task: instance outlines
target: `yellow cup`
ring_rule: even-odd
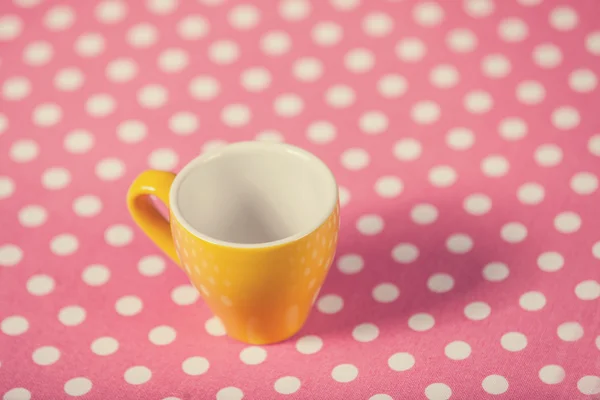
[[[251,344],[269,344],[287,339],[300,330],[307,318],[334,258],[339,228],[339,212],[338,189],[334,176],[325,164],[313,154],[291,145],[254,142],[239,142],[199,156],[186,165],[177,175],[169,172],[150,170],[141,173],[132,184],[127,195],[128,208],[135,222],[167,255],[180,265],[213,313],[221,319],[229,336]],[[155,207],[149,196],[155,196],[169,208],[169,221]]]

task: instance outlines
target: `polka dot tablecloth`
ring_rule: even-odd
[[[593,399],[600,395],[600,86],[600,3],[595,0],[399,0],[283,0],[264,2],[225,0],[1,0],[0,13],[0,394],[4,400],[81,398],[92,399],[431,399]],[[126,187],[146,167],[177,171],[197,154],[230,142],[252,139],[289,142],[315,153],[331,167],[339,180],[343,215],[340,242],[335,262],[306,325],[296,337],[274,346],[249,346],[228,338],[221,322],[210,313],[184,275],[133,225],[125,206]]]

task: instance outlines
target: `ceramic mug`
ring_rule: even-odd
[[[251,344],[269,344],[287,339],[300,330],[307,318],[334,258],[339,227],[339,211],[338,190],[334,176],[327,166],[313,154],[291,145],[255,142],[238,142],[203,154],[192,160],[176,175],[170,172],[151,170],[141,173],[132,184],[127,195],[128,208],[135,222],[158,246],[184,270],[212,312],[221,319],[229,337]],[[152,203],[151,196],[156,197],[170,209],[168,221]]]

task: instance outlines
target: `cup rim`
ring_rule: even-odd
[[[256,249],[286,245],[309,235],[323,225],[334,211],[338,204],[339,190],[334,174],[328,166],[316,155],[299,147],[285,143],[274,143],[254,141],[241,141],[228,144],[213,150],[202,153],[191,160],[177,173],[169,191],[169,206],[170,212],[185,229],[195,236],[209,243],[225,247],[245,249]],[[259,243],[239,243],[226,241],[214,238],[195,229],[182,215],[177,200],[179,190],[186,177],[196,168],[213,158],[234,151],[258,151],[256,150],[269,149],[284,153],[294,153],[302,156],[311,164],[315,165],[325,173],[333,192],[332,196],[328,195],[326,200],[330,203],[326,210],[308,229],[300,231],[279,240]]]

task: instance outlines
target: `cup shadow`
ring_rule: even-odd
[[[520,246],[509,243],[499,243],[498,236],[503,222],[495,219],[474,216],[462,211],[460,202],[448,199],[446,203],[437,205],[439,216],[433,223],[425,225],[413,222],[406,204],[377,211],[384,222],[384,229],[379,234],[365,235],[359,232],[356,226],[358,219],[365,214],[347,215],[342,214],[340,238],[336,256],[328,276],[305,326],[297,336],[308,335],[318,335],[324,337],[341,333],[350,336],[354,327],[366,323],[373,323],[381,329],[392,326],[396,330],[409,330],[408,319],[418,313],[427,313],[434,317],[436,326],[456,323],[456,319],[463,316],[465,305],[482,298],[488,284],[483,275],[483,269],[488,263],[497,262],[510,264],[519,256]],[[364,263],[361,270],[350,274],[341,270],[339,261],[350,255],[360,256]],[[418,255],[414,261],[404,252],[403,263],[393,257],[394,248],[401,244],[410,244],[418,248]],[[503,288],[510,292],[515,278],[504,281]],[[465,234],[473,240],[472,248],[468,249],[468,241],[456,234]],[[528,280],[533,278],[526,272],[517,278]],[[339,310],[339,298],[343,299],[343,306]],[[396,297],[394,287],[400,292]],[[509,252],[505,247],[512,247]]]

